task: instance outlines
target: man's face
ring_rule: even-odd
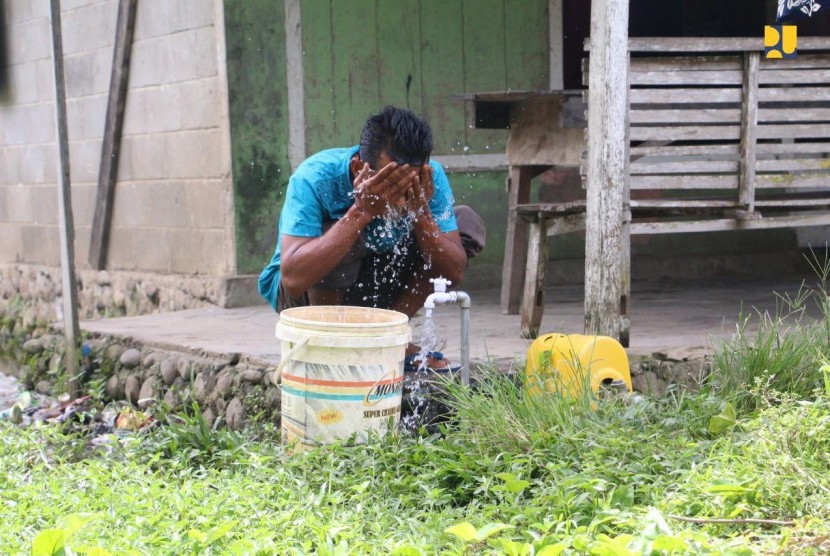
[[[385,151],[384,151],[379,154],[375,165],[370,170],[370,175],[378,171],[394,161],[392,157]]]

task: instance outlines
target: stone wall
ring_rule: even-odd
[[[217,277],[236,273],[228,108],[224,44],[224,14],[221,0],[144,0],[138,2],[108,257],[107,270],[175,273]],[[49,0],[3,1],[8,58],[9,89],[0,101],[0,262],[54,266],[60,265],[56,181],[57,155]],[[76,229],[76,262],[81,269],[90,267],[87,262],[111,70],[118,0],[73,0],[61,2],[73,210]]]
[[[88,355],[84,357],[81,366],[81,390],[104,401],[125,400],[142,409],[163,404],[173,411],[197,403],[207,424],[214,425],[218,419],[232,429],[241,429],[250,418],[279,423],[280,405],[279,389],[271,380],[271,369],[263,362],[241,358],[238,354],[223,356],[201,353],[189,353],[151,348],[133,343],[128,339],[103,336],[90,336],[84,342]],[[66,381],[63,359],[64,338],[51,332],[36,333],[21,344],[9,340],[14,338],[5,323],[0,323],[0,368],[16,377],[25,388],[47,395],[56,395],[66,390]]]
[[[264,303],[255,290],[254,277],[233,277],[219,278],[148,273],[81,270],[77,273],[79,314],[80,319],[100,317],[129,316],[210,306],[233,307]],[[14,317],[25,330],[37,323],[51,323],[62,319],[61,274],[59,268],[37,265],[0,265],[0,317]]]

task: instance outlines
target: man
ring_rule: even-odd
[[[463,278],[468,260],[484,247],[484,227],[480,217],[467,207],[453,207],[453,198],[447,177],[439,163],[429,160],[432,149],[432,134],[428,123],[410,111],[388,106],[382,112],[369,118],[361,134],[359,146],[325,150],[310,157],[299,166],[291,177],[280,217],[277,245],[273,258],[260,275],[259,291],[276,310],[305,305],[356,305],[392,309],[413,316],[433,290],[428,279],[441,276],[458,285]],[[448,363],[437,354],[427,362],[432,368],[444,368]],[[407,347],[408,359],[419,350],[416,345]],[[464,225],[460,232],[456,215]]]

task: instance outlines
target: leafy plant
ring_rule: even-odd
[[[151,433],[146,444],[146,448],[163,460],[190,466],[198,466],[231,467],[244,461],[246,441],[241,434],[222,427],[219,421],[209,426],[202,414],[199,404],[193,401],[189,413],[177,413],[167,412],[160,415],[166,425],[157,428]]]
[[[70,514],[60,519],[57,527],[43,530],[36,536],[32,542],[31,551],[31,556],[63,556],[72,552],[68,550],[67,541],[78,531],[83,528],[91,521],[99,517],[95,514]],[[101,554],[101,549],[97,549],[95,554]],[[89,553],[89,549],[84,551]]]

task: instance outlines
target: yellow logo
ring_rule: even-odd
[[[339,411],[335,409],[328,409],[319,413],[317,417],[318,422],[322,425],[333,425],[340,422],[343,418],[343,414]]]
[[[793,25],[776,25],[772,26],[765,26],[764,41],[765,51],[765,58],[770,59],[795,58],[797,54],[797,27]]]

